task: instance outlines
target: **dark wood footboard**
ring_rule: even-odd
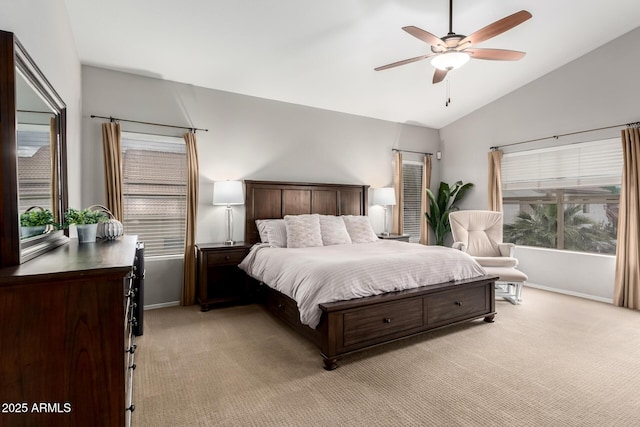
[[[317,329],[313,329],[301,323],[296,303],[290,298],[264,285],[263,289],[266,294],[264,299],[267,309],[277,317],[317,345],[320,349],[325,369],[330,370],[337,368],[337,362],[339,358],[351,353],[447,326],[484,317],[486,322],[492,322],[495,315],[495,300],[494,285],[497,278],[492,276],[485,276],[480,278],[453,282],[339,302],[320,304],[323,313]]]

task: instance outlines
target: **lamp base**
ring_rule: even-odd
[[[382,232],[381,235],[386,236],[390,236],[390,233],[385,231],[386,232]]]
[[[232,240],[227,240],[222,243],[225,245],[235,245],[236,242]]]

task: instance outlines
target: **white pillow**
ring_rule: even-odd
[[[261,240],[264,243],[269,243],[270,246],[280,248],[287,247],[287,239],[286,228],[284,219],[271,219],[267,220],[256,220],[256,223]]]
[[[319,215],[322,241],[324,246],[347,244],[353,243],[348,233],[342,217],[330,215]]]
[[[372,227],[368,216],[355,216],[347,215],[342,217],[348,233],[351,239],[352,243],[365,243],[378,241],[379,239]]]
[[[306,214],[302,215],[286,215],[284,218],[286,228],[287,242],[287,247],[292,248],[314,247],[323,246],[320,226],[319,215],[317,214]]]

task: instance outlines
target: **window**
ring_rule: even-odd
[[[621,146],[618,138],[577,144],[505,154],[502,162],[504,226],[504,241],[523,245],[607,254],[615,254],[616,248],[618,209],[622,166]]]
[[[51,176],[50,127],[42,125],[30,125],[20,124],[17,131],[18,151],[18,174],[20,193],[19,204],[19,211],[23,212],[30,207],[37,206],[47,209],[51,209]]]
[[[419,242],[420,236],[420,220],[424,214],[421,210],[421,193],[423,169],[423,163],[411,162],[404,161],[402,170],[404,191],[403,190],[404,225],[403,234],[410,234],[410,242]]]
[[[185,232],[187,167],[186,148],[183,139],[142,134],[122,133],[123,171],[124,227],[126,233],[138,235],[139,240],[145,242],[145,256],[183,255]]]

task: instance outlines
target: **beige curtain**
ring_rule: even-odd
[[[105,178],[105,189],[106,201],[105,206],[109,209],[116,219],[122,222],[124,221],[123,186],[122,156],[121,128],[120,123],[111,122],[102,124],[103,145]]]
[[[432,165],[432,159],[431,155],[425,155],[423,161],[423,171],[421,193],[421,208],[420,231],[420,238],[419,243],[425,245],[429,245],[429,228],[426,219],[425,212],[429,212],[429,200],[426,192],[426,188],[430,188]]]
[[[393,210],[393,215],[392,234],[402,234],[403,232],[403,190],[402,156],[402,152],[396,151],[394,158],[394,187],[396,202],[396,204]]]
[[[181,305],[193,305],[196,301],[196,257],[195,248],[198,199],[199,167],[197,151],[196,136],[194,132],[184,133],[187,155],[187,201],[186,224],[185,243],[184,266],[184,281],[181,299]]]
[[[493,150],[488,153],[488,209],[492,211],[496,211],[503,212],[502,199],[502,190],[501,167],[501,163],[503,152],[499,150]]]
[[[51,195],[51,210],[53,214],[55,223],[56,222],[62,223],[64,219],[59,217],[59,199],[58,197],[59,193],[58,189],[59,179],[58,150],[57,135],[57,122],[55,117],[50,118],[50,142],[51,170],[51,183],[50,187]]]
[[[623,163],[622,184],[620,197],[617,240],[616,269],[614,287],[614,303],[619,306],[635,309],[640,309],[640,198],[640,128],[630,128],[622,131],[623,156]]]

